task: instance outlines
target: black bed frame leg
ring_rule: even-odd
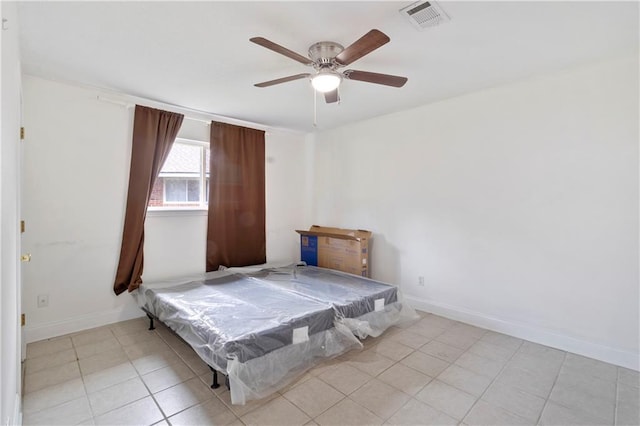
[[[154,330],[155,328],[154,324],[154,320],[153,316],[148,313],[147,314],[147,315],[150,321],[150,325],[148,330]]]
[[[213,373],[213,382],[211,386],[209,386],[213,389],[216,389],[220,387],[220,383],[219,385],[218,380],[217,370],[216,370],[210,366],[209,367]]]

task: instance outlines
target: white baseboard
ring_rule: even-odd
[[[118,308],[106,311],[92,313],[66,319],[42,324],[31,325],[27,324],[24,328],[24,340],[28,343],[76,332],[109,324],[117,322],[144,316],[144,312],[133,303]]]
[[[408,295],[404,296],[414,308],[473,325],[533,342],[567,351],[613,364],[638,371],[640,364],[640,354],[611,347],[583,340],[567,335],[558,334],[557,332],[528,324],[509,321],[465,309]]]

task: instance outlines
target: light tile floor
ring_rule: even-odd
[[[24,373],[23,421],[25,425],[119,425],[305,425],[374,425],[378,424],[421,425],[433,424],[444,425],[638,425],[640,421],[638,372],[421,312],[422,318],[413,324],[391,328],[382,337],[365,339],[363,350],[355,350],[313,368],[295,383],[270,397],[241,406],[231,406],[229,393],[224,386],[214,391],[209,388],[212,373],[190,348],[161,324],[155,331],[148,331],[148,320],[140,318],[27,345]]]

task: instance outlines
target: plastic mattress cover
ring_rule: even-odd
[[[399,288],[393,285],[360,276],[329,269],[307,265],[303,262],[284,266],[228,268],[223,270],[228,272],[239,273],[251,278],[257,283],[266,282],[322,303],[330,303],[334,308],[340,322],[348,327],[357,337],[364,338],[370,336],[377,337],[391,326],[407,321],[415,320],[418,316],[401,295]]]
[[[139,306],[153,315],[172,329],[189,344],[206,363],[217,370],[227,374],[230,383],[232,404],[243,404],[248,400],[262,398],[285,386],[294,378],[323,359],[334,357],[361,345],[345,325],[335,321],[335,313],[331,304],[300,295],[265,281],[261,282],[246,276],[223,271],[190,276],[187,281],[178,279],[150,284],[144,283],[133,294]]]

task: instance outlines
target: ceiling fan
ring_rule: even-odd
[[[315,43],[309,47],[308,58],[301,55],[262,37],[253,37],[250,41],[306,65],[314,68],[315,72],[311,73],[303,73],[255,84],[256,87],[265,87],[305,78],[310,78],[312,85],[316,91],[324,93],[327,104],[339,101],[338,88],[343,79],[354,80],[396,87],[402,87],[408,79],[403,77],[364,71],[352,70],[338,71],[339,68],[346,66],[366,55],[390,41],[389,37],[377,29],[373,29],[349,46],[345,48],[336,42],[324,41]]]

